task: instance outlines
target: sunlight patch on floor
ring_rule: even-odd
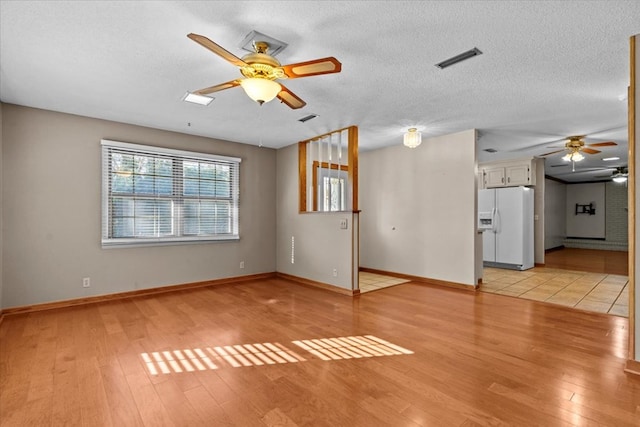
[[[257,343],[251,344],[230,345],[178,350],[169,350],[146,353],[141,353],[141,357],[151,375],[191,372],[219,369],[223,367],[230,367],[234,368],[303,362],[309,360],[279,343]],[[306,351],[313,357],[326,361],[331,360],[352,359],[409,354],[414,354],[411,351],[371,335],[312,339],[291,341],[295,346]]]

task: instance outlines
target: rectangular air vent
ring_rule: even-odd
[[[436,64],[436,67],[443,69],[455,64],[461,62],[465,60],[482,54],[482,52],[478,48],[474,48],[470,50],[462,53],[446,60]]]
[[[303,117],[297,120],[300,122],[305,123],[305,122],[315,118],[319,116],[315,114],[310,114],[308,115]]]

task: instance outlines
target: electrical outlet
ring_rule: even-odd
[[[244,261],[240,261],[240,269],[244,269],[245,267],[245,263]]]
[[[348,227],[348,220],[346,219],[341,219],[340,222],[340,229],[347,229]]]
[[[337,277],[338,274],[337,269],[333,269],[333,277]]]
[[[90,278],[88,277],[86,277],[82,279],[82,285],[85,289],[86,288],[90,287]]]

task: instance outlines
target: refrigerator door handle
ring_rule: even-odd
[[[498,233],[500,230],[500,216],[499,212],[497,208],[494,208],[493,211],[493,222],[492,220],[493,225],[493,229],[494,233]]]

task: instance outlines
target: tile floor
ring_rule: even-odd
[[[400,284],[409,282],[409,280],[367,272],[363,271],[359,271],[359,282],[360,294],[381,289]]]
[[[621,275],[584,272],[538,267],[525,271],[520,271],[492,268],[485,268],[483,282],[479,289],[481,291],[541,301],[578,308],[583,310],[610,314],[619,316],[628,317],[628,277]]]

